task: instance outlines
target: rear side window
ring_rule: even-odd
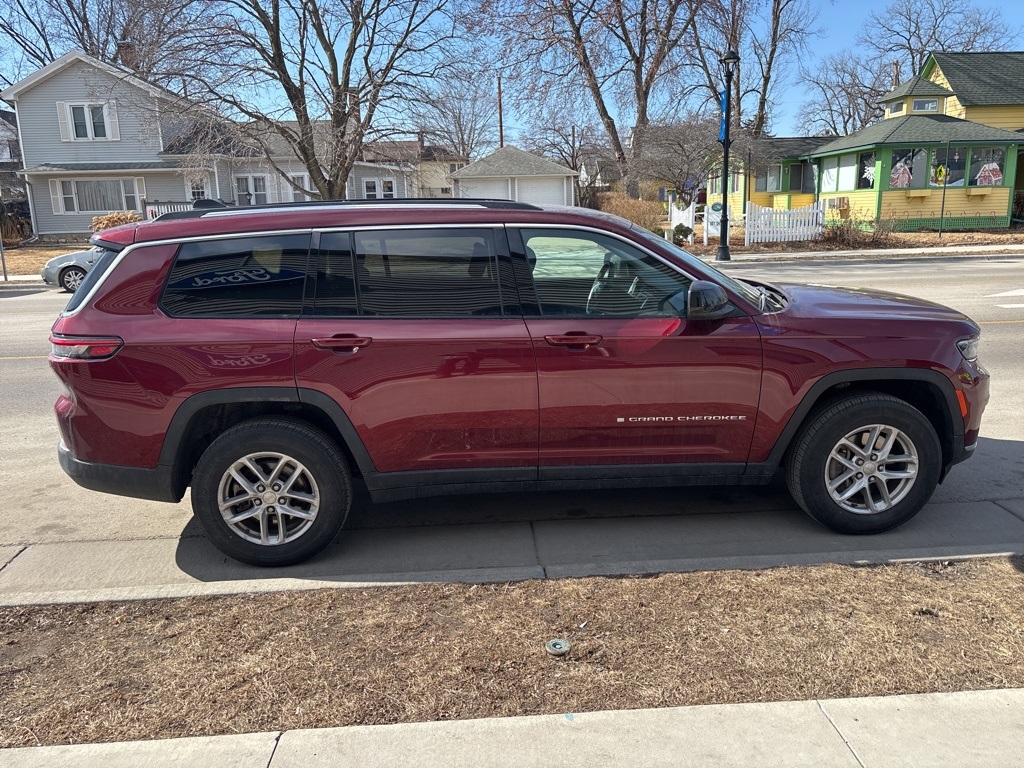
[[[321,264],[318,275],[315,311],[316,315],[339,315],[354,314],[385,317],[448,317],[502,315],[502,291],[499,275],[494,233],[493,229],[404,229],[324,234],[321,239]]]
[[[162,297],[161,306],[169,313],[176,316],[266,316],[299,315],[301,308],[310,241],[310,234],[296,234],[224,239],[184,243],[179,250]]]
[[[86,275],[81,284],[72,296],[64,311],[70,313],[80,306],[93,288],[110,268],[117,256],[117,252],[104,249]]]

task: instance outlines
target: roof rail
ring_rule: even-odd
[[[389,199],[326,200],[215,208],[199,208],[191,210],[168,212],[153,220],[191,219],[205,217],[216,217],[249,213],[284,211],[299,211],[307,209],[363,207],[449,207],[480,207],[492,209],[529,210],[543,210],[536,205],[509,200],[477,198],[393,198]]]

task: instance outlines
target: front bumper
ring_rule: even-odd
[[[60,442],[58,446],[58,456],[61,467],[78,485],[91,490],[128,497],[175,503],[179,502],[183,495],[183,488],[179,491],[181,484],[175,481],[173,467],[160,465],[153,469],[86,462],[76,459],[64,443]]]

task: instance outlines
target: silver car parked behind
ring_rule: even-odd
[[[103,253],[104,249],[97,247],[90,248],[57,256],[47,261],[39,273],[47,285],[58,285],[66,291],[73,293],[78,289],[88,272]]]

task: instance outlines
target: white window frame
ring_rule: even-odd
[[[270,203],[270,191],[269,176],[266,174],[236,174],[232,176],[233,186],[233,194],[237,205],[261,205]],[[245,193],[251,197],[249,203],[242,203],[239,199],[238,179],[246,179],[246,189]],[[255,192],[255,178],[263,179],[264,191],[260,193]],[[264,195],[265,199],[262,203],[256,200],[257,193]]]
[[[912,102],[912,112],[926,112],[931,113],[939,111],[939,98],[915,98]],[[934,103],[934,108],[926,108],[928,107],[918,106],[925,103]]]
[[[184,181],[186,199],[193,202],[198,199],[204,199],[204,198],[195,198],[193,186],[201,181],[203,186],[205,199],[211,198],[211,188],[209,176],[206,176],[201,179],[193,179],[185,178]]]
[[[308,173],[290,174],[290,181],[300,186],[304,189],[310,189]],[[307,194],[298,191],[290,184],[286,185],[291,193],[291,202],[306,202],[311,200],[311,196]]]
[[[768,165],[766,173],[766,191],[769,193],[781,193],[783,190],[783,164],[779,163],[772,163]],[[772,185],[772,169],[777,169],[775,189]]]
[[[108,104],[91,102],[67,102],[66,106],[70,141],[111,141],[111,123]],[[83,137],[77,136],[75,132],[74,113],[74,108],[81,108],[85,111],[87,136]],[[100,137],[94,136],[94,122],[92,118],[92,111],[95,107],[102,109],[105,136]]]
[[[122,206],[119,210],[133,210],[140,213],[143,211],[142,202],[146,195],[144,178],[140,177],[73,177],[52,179],[51,190],[51,199],[54,215],[100,215],[109,213],[109,210],[86,211],[80,208],[77,182],[113,181],[120,182]],[[126,197],[135,197],[135,207],[128,207]],[[133,192],[127,192],[125,188],[125,182],[133,183]],[[67,208],[67,200],[72,200],[74,207],[73,211]],[[70,185],[70,193],[65,190],[65,184]]]
[[[895,102],[890,103],[887,111],[890,116],[899,114],[903,114],[906,106],[904,101],[900,100]]]
[[[397,181],[395,177],[379,177],[375,178],[365,178],[362,180],[363,194],[363,199],[371,199],[380,200],[397,198]],[[374,184],[376,188],[372,198],[367,187],[368,183]],[[385,193],[384,188],[384,183],[391,183],[391,190],[390,194]]]

